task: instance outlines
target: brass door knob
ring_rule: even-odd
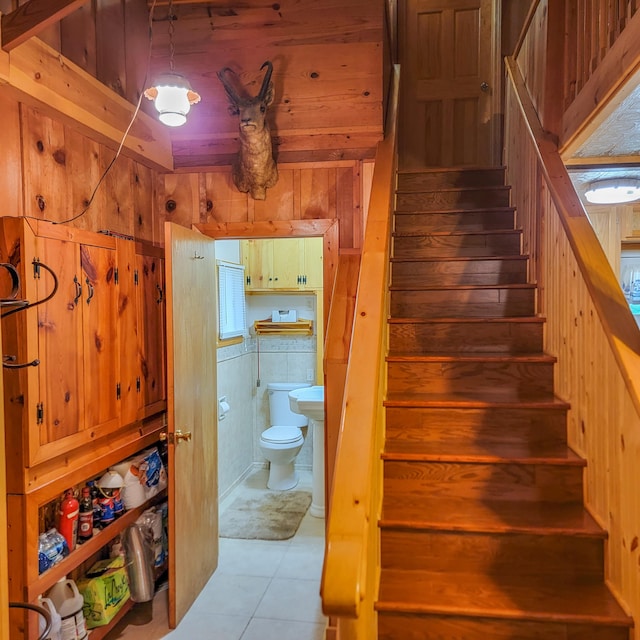
[[[186,441],[190,441],[192,436],[191,432],[189,431],[182,432],[181,430],[176,430],[174,433],[160,432],[159,437],[160,441],[168,441],[170,445],[182,440]]]

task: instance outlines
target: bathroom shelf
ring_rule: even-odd
[[[274,322],[265,320],[254,322],[254,328],[256,335],[304,335],[309,336],[313,334],[313,320],[300,319],[295,322]]]

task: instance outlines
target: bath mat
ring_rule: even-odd
[[[220,518],[219,535],[226,538],[254,539],[267,540],[282,540],[290,538],[295,534],[311,502],[311,493],[304,491],[280,491],[276,492],[266,491],[262,494],[249,497],[238,497],[225,509]]]

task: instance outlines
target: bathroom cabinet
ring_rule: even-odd
[[[245,289],[249,291],[270,290],[314,290],[323,288],[323,253],[322,240],[318,238],[276,238],[274,239],[251,239],[241,241],[242,258],[246,269]]]

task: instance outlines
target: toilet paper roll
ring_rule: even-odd
[[[229,403],[225,401],[219,403],[219,418],[220,420],[224,419],[227,413],[229,412],[230,408]]]

